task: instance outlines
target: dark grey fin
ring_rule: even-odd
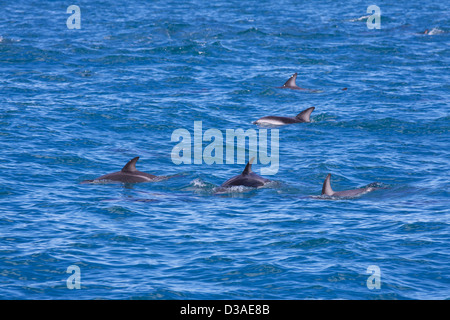
[[[243,172],[242,171],[242,175],[247,175],[251,173],[252,172],[251,168],[253,160],[254,162],[254,157],[252,157],[247,164]]]
[[[328,174],[323,184],[322,193],[322,195],[326,195],[331,196],[335,193],[334,192],[331,187],[330,178],[331,180],[331,174]]]
[[[131,160],[123,167],[121,171],[124,172],[133,172],[137,171],[136,167],[135,167],[137,160],[138,162],[139,157],[136,157]]]
[[[310,116],[313,111],[314,111],[315,107],[311,107],[303,111],[296,116],[297,119],[302,121],[305,122],[310,122]]]
[[[296,73],[292,75],[289,79],[283,86],[284,87],[297,87],[296,83],[297,73]]]

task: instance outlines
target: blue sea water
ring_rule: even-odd
[[[0,1],[0,299],[450,299],[450,249],[449,181],[450,15],[446,1],[406,1],[369,3],[362,1],[140,1],[14,1]],[[279,169],[270,188],[216,194],[216,186],[243,170],[244,164],[174,164],[170,154],[177,143],[171,140],[172,133],[181,127],[192,133],[195,121],[202,121],[203,129],[259,129],[251,122],[265,115],[292,116],[313,105],[312,122],[279,127]],[[174,175],[170,180],[132,185],[79,183],[122,168],[128,160],[139,155],[138,170],[158,175]],[[358,188],[374,182],[382,188],[353,199],[323,199],[318,196],[327,173],[331,173],[334,190]],[[381,9],[380,29],[367,28],[367,7],[373,3]],[[81,29],[67,29],[68,5],[80,6]],[[276,89],[297,71],[297,85],[317,92]],[[72,273],[66,272],[70,266],[78,266],[80,289],[69,289]],[[375,275],[380,288],[369,288]],[[258,162],[252,166],[257,174],[263,166]],[[370,266],[375,266],[381,273],[372,275]]]

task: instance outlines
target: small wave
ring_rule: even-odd
[[[240,278],[255,277],[259,277],[267,275],[270,275],[282,273],[286,270],[284,268],[275,264],[258,264],[260,265],[256,265],[246,266],[242,268],[237,270],[233,275],[235,277]]]
[[[321,238],[317,238],[306,240],[305,240],[297,244],[291,246],[291,248],[296,248],[311,249],[315,248],[324,247],[335,245],[339,245],[344,243],[346,242],[336,240],[328,239],[329,238],[319,237]]]
[[[311,121],[312,123],[316,122],[329,121],[337,121],[335,120],[339,118],[335,115],[328,113],[325,112],[311,118]]]
[[[0,43],[5,43],[20,42],[21,40],[19,39],[15,39],[5,38],[1,36],[0,37]]]
[[[143,198],[139,198],[125,197],[123,198],[115,198],[100,200],[100,202],[120,202],[124,201],[133,202],[141,202],[143,203],[159,201],[155,199]]]
[[[399,229],[400,232],[409,233],[431,232],[433,231],[445,229],[448,225],[446,223],[438,222],[426,222],[416,221],[418,222],[407,223],[402,225]]]
[[[385,184],[381,182],[374,182],[369,184],[368,185],[364,187],[366,188],[379,189],[386,189],[390,188],[390,186]]]
[[[237,33],[238,35],[255,34],[264,35],[268,35],[264,32],[262,32],[262,31],[255,27],[251,27],[251,28],[241,31]]]

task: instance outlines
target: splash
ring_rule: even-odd
[[[199,178],[197,178],[191,181],[191,185],[194,187],[200,188],[204,188],[208,186],[207,185],[204,181]]]
[[[444,33],[444,31],[436,27],[430,30],[428,30],[428,29],[424,31],[424,34],[429,35],[435,35]]]
[[[362,16],[358,18],[351,19],[348,21],[352,22],[363,21],[367,20],[370,16],[371,15],[366,15]]]

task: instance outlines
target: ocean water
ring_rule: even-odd
[[[432,1],[375,2],[381,11],[380,29],[369,29],[366,23],[368,2],[360,1],[163,1],[51,1],[0,1],[0,299],[450,299],[450,250],[449,179],[450,17],[447,3]],[[261,131],[251,122],[266,115],[292,116],[313,105],[312,122],[279,127],[279,168],[277,174],[264,177],[274,181],[270,186],[254,190],[239,188],[217,194],[219,184],[242,171],[245,164],[175,164],[170,156],[177,142],[170,139],[177,128],[194,133],[194,122],[201,120],[203,131],[237,129]],[[169,180],[138,184],[80,184],[83,180],[120,170],[127,161],[139,155],[138,171],[173,176]],[[381,188],[353,199],[319,198],[326,174],[331,173],[334,190],[356,189],[373,183]],[[81,29],[67,28],[67,7],[72,4],[80,6]],[[296,71],[298,85],[315,91],[277,89]],[[265,166],[257,159],[252,168],[258,175]]]

